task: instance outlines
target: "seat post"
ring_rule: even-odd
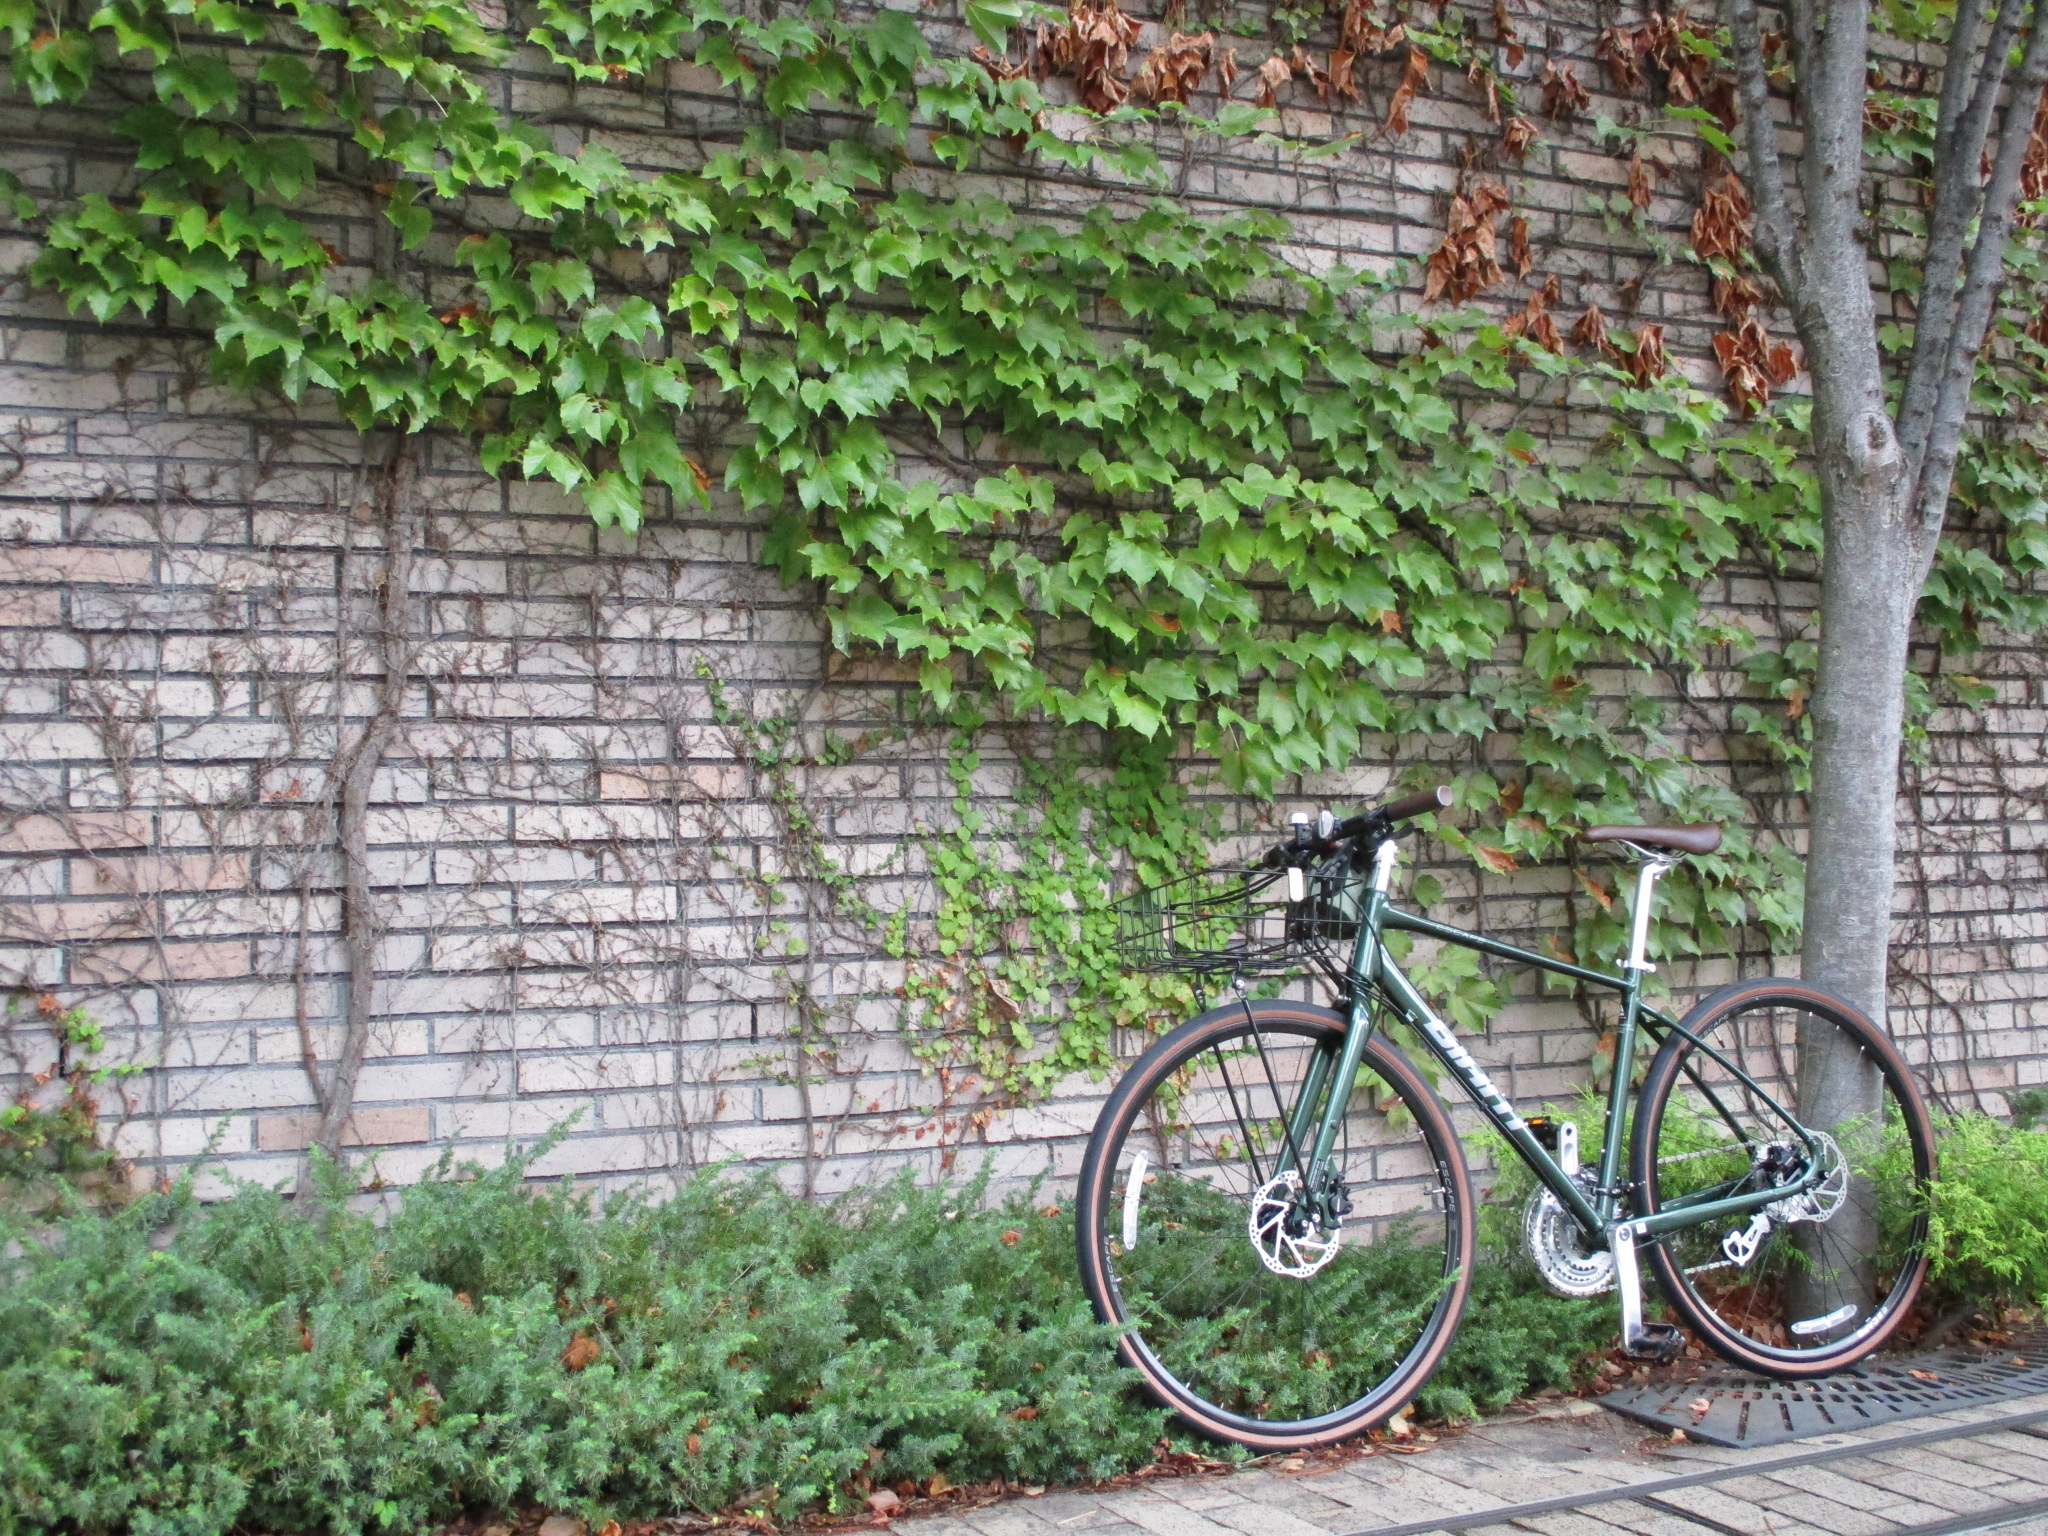
[[[1656,882],[1678,862],[1671,857],[1646,853],[1639,872],[1637,890],[1633,906],[1630,951],[1622,968],[1641,973],[1655,972],[1656,967],[1647,961],[1646,954],[1648,929],[1654,900]]]

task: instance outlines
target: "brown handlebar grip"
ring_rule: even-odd
[[[1452,804],[1453,794],[1449,785],[1441,785],[1434,788],[1409,795],[1380,808],[1380,813],[1390,821],[1403,821],[1423,814],[1447,809]]]

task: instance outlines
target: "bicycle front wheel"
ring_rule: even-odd
[[[1435,1369],[1456,1328],[1467,1295],[1474,1220],[1468,1173],[1456,1135],[1430,1088],[1394,1047],[1375,1036],[1351,1088],[1319,1205],[1304,1189],[1306,1150],[1294,1147],[1292,1127],[1313,1124],[1330,1091],[1347,1022],[1329,1009],[1293,1002],[1233,1003],[1200,1015],[1154,1044],[1119,1085],[1098,1119],[1084,1163],[1077,1209],[1080,1273],[1099,1317],[1124,1329],[1119,1351],[1157,1398],[1200,1432],[1262,1450],[1299,1449],[1356,1435],[1398,1412]]]
[[[1882,1032],[1849,1003],[1801,982],[1767,979],[1724,986],[1699,1004],[1666,1039],[1647,1073],[1633,1131],[1634,1175],[1645,1215],[1819,1178],[1812,1187],[1752,1212],[1670,1232],[1648,1249],[1665,1296],[1702,1339],[1727,1359],[1759,1373],[1792,1380],[1836,1372],[1880,1347],[1905,1319],[1927,1269],[1927,1195],[1934,1169],[1931,1121],[1904,1060]]]

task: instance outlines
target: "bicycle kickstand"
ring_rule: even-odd
[[[1632,1358],[1664,1364],[1677,1357],[1684,1344],[1683,1331],[1675,1325],[1662,1322],[1645,1322],[1643,1318],[1641,1281],[1636,1252],[1637,1233],[1634,1223],[1623,1223],[1614,1228],[1612,1240],[1617,1290],[1620,1300],[1623,1349]]]

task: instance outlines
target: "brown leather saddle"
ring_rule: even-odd
[[[1718,848],[1722,837],[1722,826],[1713,822],[1664,827],[1600,825],[1588,828],[1580,837],[1585,842],[1619,841],[1644,849],[1660,849],[1692,854],[1710,854]]]

